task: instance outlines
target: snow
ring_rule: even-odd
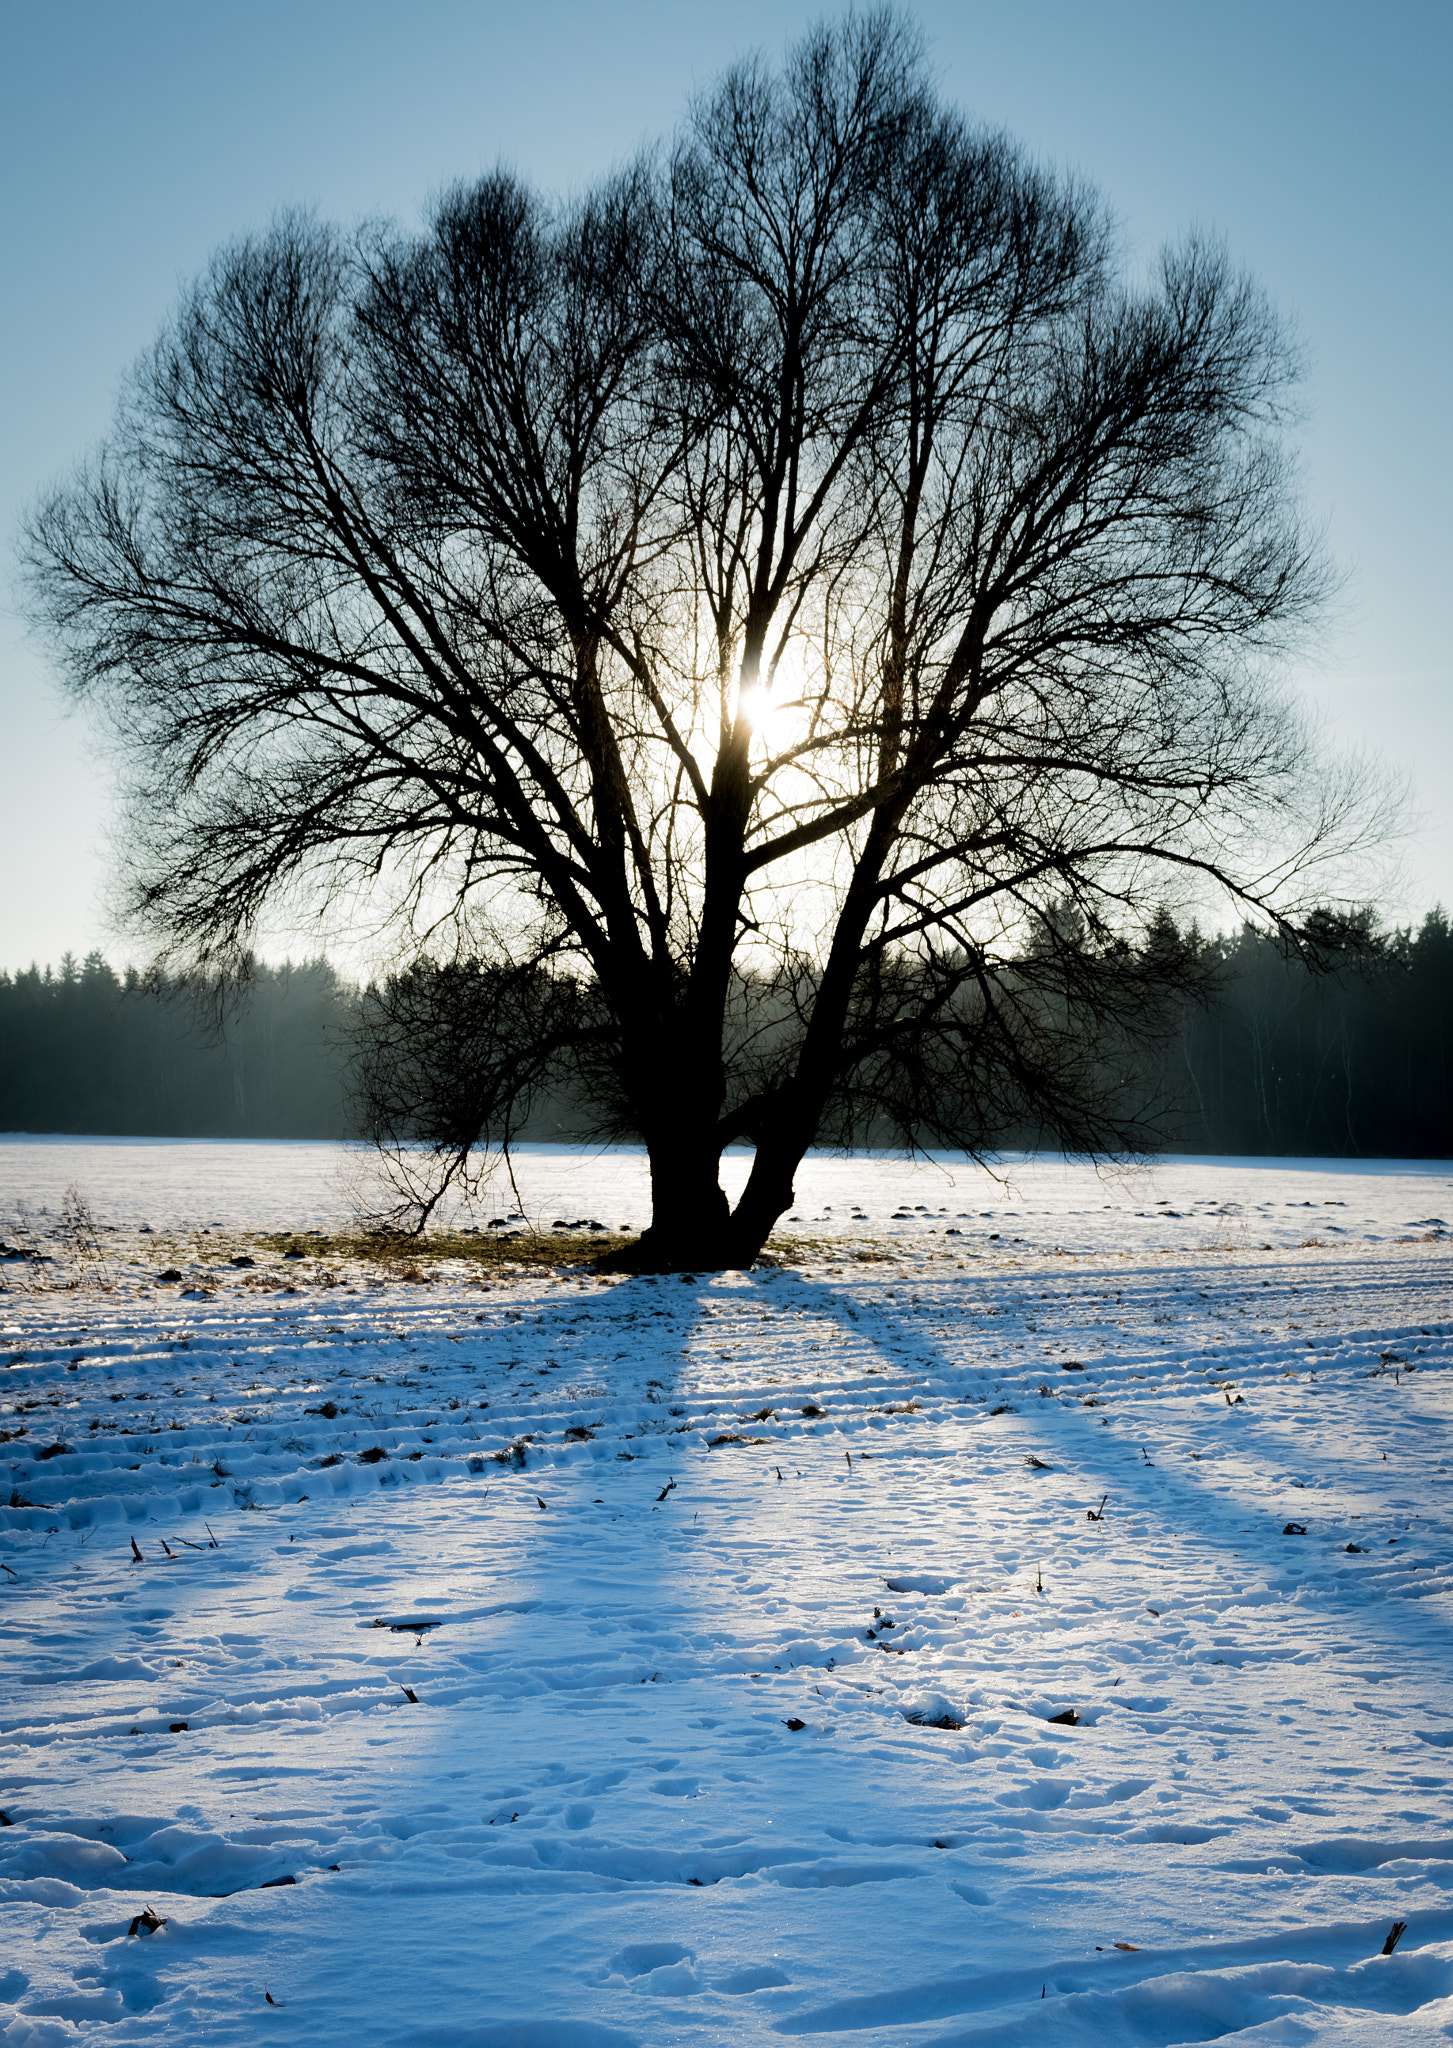
[[[1038,1161],[1006,1161],[1010,1189],[960,1164],[811,1161],[776,1266],[657,1282],[443,1260],[431,1281],[341,1257],[275,1263],[246,1231],[337,1220],[334,1149],[43,1141],[0,1145],[0,1199],[40,1211],[78,1180],[102,1225],[104,1264],[0,1265],[0,1581],[4,1586],[0,1750],[0,2043],[17,2048],[79,2043],[746,2044],[802,2037],[846,2044],[1420,2044],[1453,2038],[1453,1754],[1448,1165],[1171,1161],[1126,1182]],[[531,1153],[498,1211],[643,1221],[640,1159]]]
[[[930,1234],[984,1236],[983,1224],[1007,1241],[1052,1249],[1114,1251],[1128,1238],[1145,1248],[1203,1251],[1208,1243],[1297,1245],[1312,1229],[1333,1239],[1376,1242],[1405,1230],[1447,1226],[1429,1212],[1453,1203],[1451,1162],[1166,1156],[1154,1165],[1116,1170],[1013,1152],[980,1166],[961,1154],[931,1153],[923,1159],[810,1153],[795,1178],[799,1200],[783,1230],[817,1236],[922,1239]],[[98,1213],[114,1224],[214,1226],[253,1231],[349,1227],[358,1195],[372,1192],[369,1148],[307,1141],[74,1138],[0,1133],[0,1217],[18,1200],[33,1210],[57,1210],[68,1185],[80,1184]],[[547,1230],[556,1220],[597,1222],[608,1230],[641,1230],[650,1220],[650,1185],[645,1149],[620,1145],[589,1152],[566,1145],[530,1144],[515,1148],[511,1174],[497,1168],[478,1214]],[[747,1181],[752,1155],[737,1149],[723,1159],[722,1184],[734,1202]],[[448,1222],[474,1212],[445,1210]]]

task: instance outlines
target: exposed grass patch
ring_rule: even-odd
[[[444,1262],[463,1262],[491,1270],[515,1265],[545,1267],[586,1265],[632,1241],[626,1235],[606,1233],[574,1233],[438,1232],[419,1237],[363,1232],[327,1235],[283,1233],[258,1237],[255,1241],[276,1259],[346,1260],[394,1269],[400,1279],[426,1278],[430,1268]]]
[[[828,1262],[837,1264],[894,1262],[900,1254],[890,1244],[880,1248],[858,1240],[793,1233],[789,1235],[773,1232],[765,1249],[768,1261],[790,1266],[816,1264]]]
[[[289,1260],[295,1266],[308,1262],[347,1261],[381,1266],[398,1280],[427,1280],[430,1268],[444,1262],[462,1262],[490,1270],[512,1266],[539,1267],[588,1266],[635,1241],[632,1234],[601,1232],[429,1232],[422,1236],[359,1231],[339,1234],[275,1233],[248,1240],[275,1261]],[[831,1259],[892,1260],[894,1253],[858,1247],[847,1249],[837,1240],[794,1237],[772,1237],[767,1248],[768,1258],[788,1265]],[[713,1270],[709,1256],[697,1261],[701,1272]]]
[[[273,1291],[293,1280],[310,1290],[370,1279],[423,1286],[450,1276],[436,1269],[460,1265],[482,1276],[554,1269],[588,1270],[636,1241],[635,1233],[525,1230],[431,1231],[422,1236],[354,1228],[332,1233],[309,1229],[256,1232],[237,1230],[156,1232],[141,1238],[126,1269],[167,1285],[185,1285],[201,1266],[210,1285],[224,1279],[254,1290]],[[895,1243],[874,1244],[794,1233],[773,1234],[760,1259],[764,1266],[792,1267],[898,1262],[902,1255]],[[705,1239],[691,1268],[704,1275],[717,1270]]]

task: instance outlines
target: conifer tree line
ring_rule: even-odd
[[[1188,957],[1203,994],[1183,1003],[1178,1028],[1124,1077],[1148,1145],[1199,1152],[1364,1157],[1453,1157],[1453,926],[1439,907],[1416,927],[1382,930],[1371,912],[1327,924],[1322,972],[1252,927],[1208,938],[1163,916],[1149,942]],[[247,998],[217,1020],[198,1012],[195,989],[182,979],[115,972],[97,952],[0,976],[0,1131],[324,1140],[379,1135],[366,1069],[379,1048],[379,1022],[403,978],[366,991],[340,977],[326,960],[253,968]],[[545,1086],[511,1135],[520,1140],[592,1139],[612,1134],[595,1105],[559,1085]],[[439,1145],[438,1100],[408,1102],[388,1133]],[[902,1144],[904,1133],[868,1113],[850,1134],[859,1144]],[[451,1050],[466,1116],[470,1097],[469,1042],[455,1038]],[[1000,1145],[1034,1147],[1041,1133],[1007,1124],[989,1135]],[[489,968],[450,969],[487,982]]]
[[[1316,972],[1255,927],[1205,942],[1186,934],[1206,975],[1206,999],[1183,1005],[1179,1037],[1162,1057],[1159,1094],[1166,1105],[1160,1123],[1166,1145],[1192,1151],[1326,1157],[1448,1157],[1453,1151],[1453,927],[1439,906],[1414,927],[1379,932],[1370,912],[1339,926],[1330,971]]]
[[[0,971],[0,1130],[70,1134],[335,1139],[349,1135],[345,1092],[346,1034],[358,997],[325,960],[253,969],[249,999],[217,1020],[199,1010],[194,990],[179,978],[114,971],[98,951],[79,962],[68,952],[57,970],[32,966],[13,975]]]

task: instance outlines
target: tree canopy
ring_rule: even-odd
[[[674,140],[571,201],[550,201],[504,170],[447,192],[420,233],[288,217],[218,253],[131,379],[111,442],[31,520],[32,587],[82,694],[106,705],[129,764],[131,908],[172,957],[224,968],[289,891],[342,918],[365,902],[401,950],[487,962],[497,999],[461,1033],[478,1051],[462,1136],[439,1155],[456,1172],[552,1073],[572,1072],[607,1132],[639,1134],[650,1148],[655,1212],[640,1264],[746,1263],[788,1205],[803,1149],[873,1118],[971,1145],[1008,1113],[1060,1145],[1113,1151],[1137,1140],[1114,1053],[1170,1029],[1195,964],[1185,949],[1146,944],[1159,903],[1185,877],[1293,932],[1299,875],[1357,829],[1347,789],[1325,778],[1274,667],[1324,599],[1328,572],[1300,510],[1291,447],[1299,353],[1263,293],[1214,244],[1193,235],[1134,276],[1099,196],[939,102],[909,24],[881,11],[815,30],[775,70],[750,59],[693,101]],[[717,1181],[721,1148],[748,1139],[756,1163],[733,1214]],[[416,1008],[378,1028],[418,1032],[421,989],[447,996],[449,975],[393,979]]]

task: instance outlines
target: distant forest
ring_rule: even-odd
[[[1171,1104],[1164,1123],[1167,1148],[1201,1152],[1316,1156],[1449,1157],[1453,1152],[1453,931],[1440,906],[1418,928],[1379,933],[1370,915],[1357,922],[1340,966],[1316,974],[1269,938],[1247,926],[1237,935],[1196,942],[1211,974],[1209,999],[1184,1010],[1179,1038],[1162,1064],[1161,1091]]]
[[[13,976],[0,972],[0,1130],[125,1135],[332,1139],[350,1136],[346,1080],[357,995],[324,960],[256,969],[248,996],[215,1023],[199,1010],[191,989],[179,980],[115,973],[98,952],[78,964],[68,952],[57,971],[32,967]]]
[[[1440,907],[1414,929],[1379,932],[1368,915],[1334,969],[1316,974],[1254,929],[1208,939],[1185,933],[1208,972],[1207,1001],[1184,1007],[1178,1036],[1142,1078],[1147,1098],[1164,1106],[1158,1119],[1166,1148],[1203,1152],[1404,1157],[1453,1157],[1450,1032],[1453,1028],[1453,929]],[[317,1139],[350,1137],[350,1072],[357,1040],[360,994],[323,960],[257,969],[247,998],[215,1026],[202,1021],[186,984],[116,972],[95,952],[80,963],[65,955],[59,967],[0,974],[0,1131]],[[522,1136],[569,1137],[584,1121],[563,1101],[543,1107]]]

